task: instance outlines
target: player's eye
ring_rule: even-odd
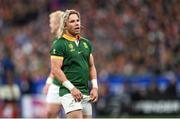
[[[75,20],[71,20],[70,23],[76,22],[75,21]]]

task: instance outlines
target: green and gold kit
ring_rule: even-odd
[[[88,80],[90,80],[89,69],[89,58],[92,51],[92,47],[89,41],[89,40],[86,39],[81,37],[79,38],[79,42],[78,44],[75,42],[76,38],[64,34],[61,38],[57,39],[55,39],[52,45],[50,52],[51,58],[54,58],[63,59],[63,64],[61,68],[64,73],[69,81],[78,89],[83,93],[83,94],[88,95]],[[70,93],[70,91],[60,83],[59,82],[57,78],[56,77],[53,81],[53,83],[60,86],[60,96],[62,96],[68,93]]]

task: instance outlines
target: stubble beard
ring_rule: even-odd
[[[80,35],[80,31],[76,31],[78,32],[74,31],[74,32],[69,31],[70,34],[74,36],[78,35],[79,33]]]

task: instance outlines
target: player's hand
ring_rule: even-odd
[[[80,102],[83,98],[83,96],[81,92],[75,87],[71,90],[71,93],[75,100],[76,101]]]
[[[90,92],[90,102],[94,102],[93,103],[97,101],[98,97],[98,89],[96,88],[92,88]]]
[[[47,95],[49,87],[51,84],[45,84],[45,86],[43,88],[43,92],[46,96]]]

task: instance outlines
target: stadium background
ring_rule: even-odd
[[[48,17],[49,13],[56,10],[75,9],[81,12],[82,24],[84,27],[82,35],[91,40],[94,46],[94,55],[98,73],[99,91],[99,99],[93,108],[94,110],[94,117],[179,117],[180,115],[180,56],[180,0],[0,0],[0,117],[43,117],[45,112],[44,109],[44,101],[45,97],[42,93],[42,88],[49,73],[50,67],[48,54],[51,42],[51,37],[49,31],[49,26]]]

